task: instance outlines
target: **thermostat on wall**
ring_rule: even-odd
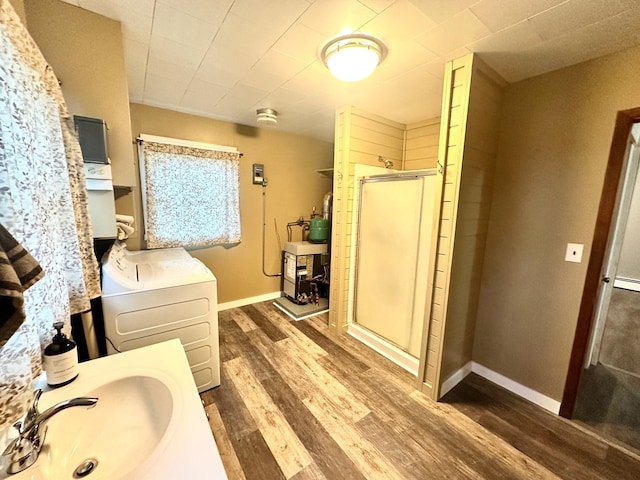
[[[264,165],[262,164],[253,164],[253,184],[257,184],[261,185],[263,184],[264,176]]]

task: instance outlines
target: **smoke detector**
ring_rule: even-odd
[[[273,109],[269,108],[261,108],[256,110],[257,118],[257,122],[261,123],[270,124],[277,124],[277,111]]]

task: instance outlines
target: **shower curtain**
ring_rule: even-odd
[[[90,309],[90,299],[100,295],[98,265],[93,253],[91,228],[88,212],[86,183],[82,166],[82,156],[57,79],[8,1],[0,0],[0,223],[35,259],[44,271],[44,277],[24,292],[24,322],[0,349],[0,432],[21,417],[32,400],[32,381],[42,370],[41,351],[51,341],[53,321],[61,321],[65,323],[64,331],[70,335],[69,315]]]

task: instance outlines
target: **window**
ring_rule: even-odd
[[[139,149],[146,240],[148,248],[189,247],[240,243],[241,237],[239,202],[239,159],[241,155],[234,147],[211,145],[146,135],[141,135]]]

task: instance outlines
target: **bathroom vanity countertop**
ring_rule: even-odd
[[[68,385],[55,389],[47,388],[45,375],[36,381],[36,387],[45,390],[39,402],[41,412],[58,402],[80,396],[92,396],[92,391],[99,399],[102,394],[112,396],[103,403],[114,411],[101,412],[103,420],[94,427],[97,431],[81,448],[91,453],[91,439],[95,440],[99,463],[95,471],[84,478],[91,480],[105,479],[172,480],[181,478],[196,479],[227,479],[222,462],[182,346],[178,339],[165,342],[79,364],[79,377]],[[142,387],[134,389],[141,392],[137,407],[128,407],[133,415],[150,417],[145,421],[153,427],[157,413],[171,411],[171,418],[157,446],[147,448],[147,452],[136,458],[137,446],[131,444],[137,430],[115,432],[103,425],[111,420],[119,425],[126,418],[128,406],[125,400],[127,394],[112,385],[127,385],[127,379],[137,385],[141,385],[150,378],[159,381],[169,389],[171,395],[164,393],[158,396],[167,398],[158,400],[152,391]],[[77,428],[65,428],[65,416],[76,408],[58,413],[48,423],[48,431],[43,450],[35,464],[24,471],[6,478],[18,480],[46,478],[49,468],[46,462],[71,463],[77,461],[62,458],[63,452],[44,454],[49,441],[52,449],[63,443],[76,434]],[[119,462],[125,448],[137,465],[121,468]],[[97,438],[103,431],[120,438]],[[79,412],[86,411],[86,419],[92,410],[78,407]],[[154,406],[147,412],[144,407],[147,401]],[[156,392],[166,392],[164,387]]]

